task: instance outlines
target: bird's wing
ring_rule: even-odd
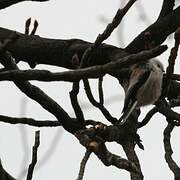
[[[136,96],[139,88],[144,84],[149,77],[150,73],[150,70],[142,70],[142,68],[140,69],[141,68],[136,68],[136,70],[135,68],[131,74],[131,78],[133,82],[133,84],[127,91],[124,103],[124,107],[123,108],[122,113],[124,113],[133,105],[136,100]]]

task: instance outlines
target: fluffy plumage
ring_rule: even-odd
[[[164,68],[162,64],[159,60],[155,59],[152,59],[147,62],[139,63],[133,66],[132,67],[132,71],[130,76],[128,88],[126,92],[123,110],[122,112],[123,114],[120,119],[121,123],[125,123],[127,119],[132,112],[135,108],[140,108],[141,106],[145,106],[150,104],[154,104],[157,101],[161,94],[163,76]]]

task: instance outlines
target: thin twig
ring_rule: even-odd
[[[104,100],[103,89],[102,85],[103,81],[103,77],[100,77],[98,80],[98,84],[99,98],[99,102],[102,106],[104,104]]]
[[[37,20],[35,20],[34,23],[33,29],[30,34],[31,35],[35,35],[36,31],[38,27],[38,25],[39,25]]]
[[[135,0],[129,0],[129,2],[127,3],[123,9],[118,9],[117,13],[116,13],[115,17],[114,17],[112,22],[108,24],[106,28],[102,34],[99,34],[93,46],[95,46],[92,48],[98,48],[96,47],[100,46],[101,43],[109,37],[114,30],[120,23],[124,16],[135,2],[137,1]]]
[[[139,128],[143,127],[148,124],[148,123],[151,119],[154,114],[158,112],[158,111],[157,107],[153,107],[146,115],[144,119],[140,122],[138,124],[138,128]]]
[[[88,80],[86,78],[84,81],[83,79],[84,86],[86,93],[87,96],[92,105],[98,108],[109,122],[113,123],[117,122],[117,119],[111,116],[111,115],[108,110],[104,107],[105,106],[95,100],[91,91],[90,85]]]
[[[40,131],[36,131],[35,134],[35,142],[33,148],[32,157],[32,161],[30,165],[29,164],[28,172],[26,180],[32,180],[32,178],[35,166],[37,162],[37,151],[40,144]]]
[[[91,151],[87,149],[83,158],[81,162],[80,168],[77,180],[83,180],[84,173],[85,169],[85,167],[90,156],[92,152],[93,151]]]
[[[12,117],[0,115],[0,122],[2,122],[12,124],[21,124],[28,125],[36,127],[58,127],[63,125],[58,121],[42,120],[36,120],[32,118],[22,118]]]
[[[25,34],[28,35],[29,35],[29,29],[31,22],[31,18],[28,18],[25,23]]]
[[[108,24],[106,28],[102,34],[99,34],[94,43],[94,44],[85,51],[82,57],[81,62],[82,67],[85,67],[91,58],[91,57],[93,53],[102,43],[102,42],[108,38],[114,30],[120,23],[124,16],[135,2],[137,1],[135,0],[129,0],[129,1],[123,9],[118,9],[118,10],[111,23]]]

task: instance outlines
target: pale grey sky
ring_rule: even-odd
[[[24,32],[24,22],[30,17],[38,20],[39,24],[37,34],[43,37],[63,39],[78,38],[93,42],[98,34],[104,31],[106,23],[99,20],[103,17],[110,22],[119,7],[120,0],[109,1],[99,0],[64,0],[60,1],[56,0],[50,0],[49,2],[43,3],[28,2],[17,4],[1,11],[0,14],[0,26],[12,29],[17,31]],[[145,151],[137,149],[143,172],[146,180],[158,179],[171,180],[173,176],[164,160],[164,152],[162,140],[162,134],[166,124],[165,118],[158,114],[152,118],[150,123],[139,132],[145,148]],[[53,179],[74,180],[77,178],[80,162],[85,150],[71,134],[63,132],[56,149],[53,153],[48,162],[41,168],[34,171],[34,180],[46,180]],[[21,164],[23,157],[23,153],[21,143],[21,139],[18,125],[11,125],[0,123],[0,154],[4,167],[16,178],[22,169]],[[19,116],[21,100],[24,95],[11,83],[5,82],[1,82],[0,106],[1,110],[0,114],[11,116]],[[93,154],[88,162],[84,179],[87,180],[98,180],[100,176],[105,179],[115,179],[129,180],[129,173],[123,170],[119,170],[114,167],[105,167]],[[68,95],[71,88],[71,83],[48,83],[32,82],[40,87],[60,104],[68,112],[73,115]],[[139,18],[139,13],[134,5],[124,19],[124,37],[126,45],[142,30],[147,26]],[[117,80],[107,75],[104,82],[104,90],[107,98],[116,95],[120,98],[115,102],[107,107],[113,115],[119,117],[122,107],[122,90],[119,86]],[[58,131],[62,131],[62,128],[41,128],[41,144],[38,153],[39,159],[43,158],[50,147],[54,137]],[[54,117],[41,108],[38,104],[28,99],[27,112],[27,117],[39,119],[53,119]],[[141,3],[150,19],[153,22],[156,18],[161,7],[162,1],[153,0],[149,1],[145,0],[140,0],[135,3]],[[175,159],[180,163],[178,152],[180,152],[180,147],[176,142],[180,134],[177,129],[173,134],[174,154]],[[31,149],[34,142],[34,132],[35,128],[24,126],[28,133],[29,148],[29,152],[28,156],[31,157]],[[104,119],[97,109],[91,108],[86,110],[86,118],[99,118]],[[107,145],[113,152],[125,157],[120,146],[113,143]],[[119,31],[115,31],[106,42],[118,46],[117,36]],[[53,71],[61,71],[65,69],[41,65],[37,67],[42,69],[47,68]],[[159,58],[166,66],[167,62],[168,52]],[[82,88],[82,95],[79,97],[81,102],[88,102]],[[26,64],[20,62],[20,68],[29,68]],[[92,81],[92,87],[96,86],[95,81]],[[148,112],[149,107],[142,110]]]

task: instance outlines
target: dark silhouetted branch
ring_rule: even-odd
[[[108,151],[105,144],[101,138],[95,137],[93,139],[88,136],[89,135],[83,132],[85,131],[80,131],[76,133],[76,136],[79,140],[82,145],[89,149],[96,154],[96,155],[102,162],[105,166],[114,166],[120,169],[124,169],[131,172],[132,171],[137,173],[138,172],[139,172],[136,166],[133,162],[129,161]]]
[[[47,95],[39,88],[31,84],[27,81],[14,81],[14,82],[19,89],[29,97],[37,102],[45,109],[49,112],[53,114],[57,119],[57,120],[61,122],[63,127],[68,131],[72,133],[75,131],[79,130],[80,126],[82,129],[82,124],[81,126],[78,122],[74,122],[75,120],[76,119],[72,120],[72,119],[62,108],[62,107],[57,104],[54,100]],[[0,54],[0,59],[3,66],[9,70],[19,70],[19,69],[13,60],[11,56],[11,55],[6,52]],[[7,49],[6,48],[7,44],[10,45],[12,43],[13,39],[6,40],[8,41],[5,41],[9,43],[6,44],[4,43],[1,48],[1,50]]]
[[[158,20],[159,20],[167,15],[174,10],[173,9],[173,8],[175,4],[175,0],[163,0],[163,4],[159,15]]]
[[[102,106],[104,103],[104,97],[102,84],[103,82],[103,77],[100,77],[98,80],[98,86],[99,98],[99,102]]]
[[[8,71],[6,71],[0,72],[0,80],[30,80],[51,81],[69,81],[71,82],[86,78],[97,78],[107,73],[112,73],[117,70],[120,71],[134,64],[139,62],[148,60],[149,59],[157,56],[161,54],[165,51],[167,50],[167,46],[160,46],[153,49],[140,52],[140,53],[130,55],[126,57],[122,58],[117,61],[108,63],[104,65],[100,65],[76,70],[57,73],[53,73],[49,71],[45,70],[26,70],[22,71],[15,69]]]
[[[92,152],[91,151],[87,149],[83,158],[81,162],[80,168],[77,180],[83,180],[84,173],[86,164]]]
[[[70,97],[72,106],[74,110],[77,120],[83,125],[85,121],[84,117],[83,112],[78,102],[77,96],[79,92],[79,82],[73,82],[73,87],[70,93]]]
[[[86,93],[87,96],[92,105],[98,108],[102,113],[108,121],[114,124],[116,121],[117,123],[117,119],[111,116],[111,115],[108,110],[107,110],[101,102],[97,102],[94,98],[92,93],[91,90],[89,83],[89,81],[87,80],[83,80],[84,86]]]
[[[180,7],[178,7],[170,13],[164,17],[160,19],[153,24],[151,25],[138,35],[125,49],[128,53],[136,53],[141,51],[145,49],[144,34],[148,32],[150,32],[151,36],[151,40],[154,47],[161,44],[166,40],[167,36],[174,32],[180,25],[180,20],[179,22],[180,16]]]
[[[11,117],[0,115],[0,122],[2,122],[12,124],[21,124],[28,125],[36,127],[58,127],[63,125],[58,121],[42,120],[37,120],[30,118],[21,118]]]
[[[175,38],[175,43],[173,48],[171,50],[170,55],[168,60],[169,64],[166,70],[166,78],[163,82],[163,95],[165,98],[168,93],[170,87],[170,83],[174,72],[175,60],[176,60],[179,47],[180,41],[180,28],[178,28],[175,33],[174,40]]]
[[[164,131],[164,143],[165,155],[165,159],[169,167],[174,174],[175,180],[178,180],[180,177],[180,168],[175,162],[172,157],[173,151],[171,145],[170,138],[171,140],[171,134],[174,128],[175,127],[171,124],[168,124]]]
[[[29,164],[28,172],[26,180],[32,180],[34,169],[37,162],[37,154],[38,148],[40,144],[40,131],[36,131],[35,134],[35,140],[32,152],[32,161],[30,165]]]
[[[131,171],[130,173],[131,177],[131,180],[143,180],[143,175],[141,171],[140,163],[137,155],[134,149],[135,146],[134,141],[130,140],[126,141],[128,142],[125,142],[122,146],[124,150],[129,161],[133,162],[138,170],[138,173],[136,172]]]
[[[174,125],[179,126],[180,124],[180,114],[172,110],[171,108],[165,100],[164,101],[160,100],[156,102],[156,106],[158,111],[159,112],[165,116],[167,120],[173,120],[168,122]]]
[[[138,128],[144,127],[144,126],[148,124],[148,123],[151,119],[154,114],[158,112],[158,109],[155,107],[153,107],[146,115],[144,119],[140,122],[138,124]]]
[[[8,7],[17,3],[28,1],[34,1],[41,2],[50,1],[48,0],[7,0],[9,1],[5,0],[1,0],[0,3],[0,9],[3,9]]]
[[[93,46],[96,48],[105,40],[109,37],[114,30],[120,23],[124,16],[135,2],[137,1],[135,0],[129,0],[127,4],[126,4],[124,8],[118,10],[115,16],[110,24],[108,24],[104,32],[98,36]]]

